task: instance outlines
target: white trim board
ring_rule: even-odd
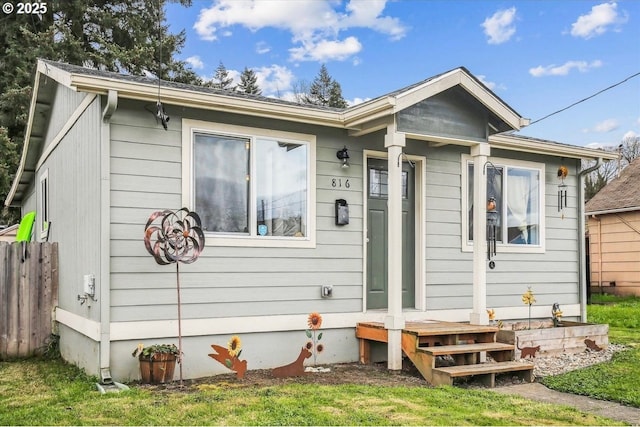
[[[183,337],[250,333],[262,333],[305,330],[308,315],[298,315],[262,316],[227,318],[187,319],[182,321]],[[177,336],[177,320],[114,322],[110,324],[111,341],[120,341],[162,338]],[[386,310],[372,310],[366,313],[359,312],[349,313],[331,313],[323,315],[323,330],[354,328],[358,322],[383,322],[387,314]],[[97,342],[100,341],[100,323],[59,308],[56,308],[56,321],[80,333]],[[457,309],[455,310],[430,310],[424,311],[412,310],[404,311],[403,315],[407,321],[430,320],[456,322],[466,322],[472,309]],[[524,319],[528,318],[528,307],[524,306],[495,308],[496,318],[501,320]],[[532,306],[532,319],[548,318],[552,306]],[[580,304],[562,305],[564,317],[575,317],[580,315]]]

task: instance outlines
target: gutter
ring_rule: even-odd
[[[117,390],[127,387],[112,380],[110,370],[110,344],[111,340],[110,333],[110,246],[109,242],[110,236],[110,119],[117,108],[118,92],[110,89],[107,94],[106,105],[102,114],[100,140],[100,215],[100,279],[99,283],[100,307],[100,321],[99,328],[100,337],[99,348],[100,378],[101,382],[96,385],[101,392]]]
[[[585,323],[587,320],[587,286],[590,286],[590,278],[586,278],[586,255],[585,234],[586,230],[585,223],[584,181],[584,177],[601,166],[603,162],[603,157],[598,157],[595,165],[582,171],[578,175],[578,226],[579,270],[580,309],[581,311],[581,322]]]
[[[640,206],[634,206],[632,207],[621,208],[615,209],[611,209],[585,212],[585,215],[595,215],[593,216],[600,215],[622,213],[636,211],[640,210]]]

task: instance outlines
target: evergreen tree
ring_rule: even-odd
[[[208,86],[216,89],[225,90],[235,90],[232,86],[233,80],[229,75],[228,71],[221,60],[212,79],[207,85]]]
[[[19,161],[19,156],[17,150],[16,144],[12,142],[8,135],[8,130],[4,127],[0,127],[0,153],[3,153],[0,157],[0,190],[8,192],[11,186],[13,177],[15,173],[15,168]],[[0,224],[5,225],[10,225],[16,222],[18,218],[16,212],[12,212],[8,209],[4,207],[4,202],[0,207]]]
[[[347,103],[342,96],[341,86],[330,76],[325,65],[323,63],[318,74],[309,87],[309,92],[302,97],[303,102],[316,105],[343,108],[347,107]]]
[[[347,108],[348,104],[342,95],[341,85],[337,81],[333,81],[330,87],[329,94],[329,106],[339,108]]]
[[[598,169],[593,177],[591,174],[586,175],[584,184],[585,186],[585,202],[589,201],[592,198],[607,184],[607,177],[600,172]]]
[[[171,35],[165,22],[164,7],[166,0],[145,1],[135,0],[55,0],[47,2],[49,11],[41,16],[14,13],[3,16],[0,28],[0,45],[3,55],[0,59],[0,127],[6,129],[2,133],[9,142],[0,138],[0,202],[3,206],[17,168],[23,141],[30,103],[34,72],[37,58],[43,58],[106,70],[136,75],[159,74],[162,79],[197,84],[201,82],[195,73],[187,67],[186,63],[173,59],[184,45],[185,31]],[[17,210],[3,210],[0,214],[0,224],[15,222],[19,217]],[[191,0],[176,0],[185,5],[190,5]]]
[[[240,82],[236,88],[241,92],[248,94],[261,95],[262,92],[257,83],[257,77],[255,73],[252,69],[245,67],[240,76]]]

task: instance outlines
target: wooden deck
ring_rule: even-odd
[[[412,362],[427,381],[434,385],[453,384],[454,378],[478,376],[489,386],[495,386],[495,374],[510,372],[520,376],[526,381],[533,381],[533,364],[513,361],[515,345],[496,342],[497,327],[485,325],[474,325],[463,323],[431,321],[407,322],[402,332],[402,351]],[[363,322],[356,325],[356,334],[360,344],[360,363],[370,363],[370,342],[388,343],[388,332],[381,322]],[[448,356],[455,362],[454,366],[438,366],[439,357]],[[492,363],[483,363],[484,359],[483,355],[488,355],[492,358]]]

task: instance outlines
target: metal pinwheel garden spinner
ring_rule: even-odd
[[[176,264],[179,350],[181,357],[183,357],[182,346],[181,319],[181,307],[179,263],[189,264],[196,261],[204,248],[205,238],[201,228],[201,221],[198,214],[185,208],[175,211],[167,210],[154,212],[149,218],[145,227],[144,243],[147,250],[160,265]],[[180,368],[180,383],[182,386],[182,362]],[[156,225],[158,219],[160,225]]]

